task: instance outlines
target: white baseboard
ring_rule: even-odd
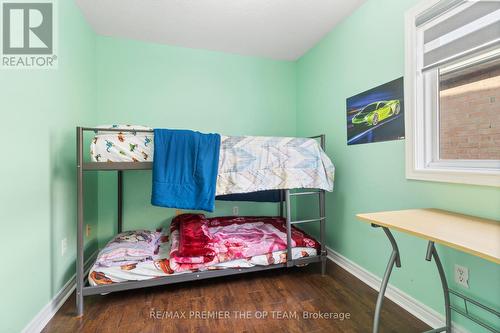
[[[22,333],[37,333],[42,331],[47,324],[57,312],[69,297],[72,294],[76,287],[76,273],[62,288],[52,299],[49,303],[44,306],[39,312],[23,330]],[[87,274],[91,267],[97,256],[98,252],[96,251],[86,260],[84,265],[85,269],[85,275]]]
[[[445,324],[444,316],[390,284],[388,284],[385,295],[389,299],[413,315],[433,328],[443,327]],[[381,279],[357,264],[343,256],[329,247],[327,247],[328,258],[338,265],[375,290],[378,291],[381,283]],[[452,333],[469,333],[466,329],[452,322]]]

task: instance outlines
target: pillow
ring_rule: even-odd
[[[127,231],[119,234],[113,238],[99,254],[96,263],[102,266],[117,266],[135,263],[147,260],[151,260],[158,248],[159,241],[162,234],[161,229],[155,231],[143,230]]]

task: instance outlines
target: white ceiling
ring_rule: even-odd
[[[287,60],[296,60],[313,46],[341,20],[362,4],[366,0],[76,0],[88,21],[98,34],[127,38],[186,47]]]

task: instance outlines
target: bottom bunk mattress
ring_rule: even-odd
[[[119,235],[101,251],[96,262],[89,272],[89,282],[91,286],[130,281],[136,281],[200,271],[222,269],[245,268],[283,263],[287,262],[285,220],[281,218],[261,217],[233,217],[207,218],[200,214],[183,214],[173,220],[170,227],[160,232],[153,232],[148,245],[149,255],[138,249],[145,246],[136,245],[145,239],[144,230],[127,232]],[[319,243],[299,229],[292,227],[292,259],[319,255]],[[128,249],[119,251],[120,243]],[[120,253],[123,257],[114,256],[110,253]],[[137,255],[135,261],[133,255]],[[155,242],[153,247],[149,246]]]

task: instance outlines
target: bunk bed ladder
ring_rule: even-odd
[[[326,263],[327,253],[325,243],[325,223],[326,219],[325,210],[325,191],[323,190],[308,192],[299,192],[291,193],[290,190],[284,190],[286,214],[287,248],[287,267],[295,266],[299,260],[293,260],[292,253],[292,225],[297,224],[301,224],[313,222],[320,222],[320,243],[321,269],[322,275],[326,275]],[[318,195],[319,207],[319,218],[299,220],[293,221],[291,211],[291,196],[301,196],[303,195]]]
[[[280,192],[280,204],[279,208],[281,217],[286,217],[287,245],[287,260],[286,267],[292,267],[301,260],[293,260],[292,253],[292,225],[313,222],[320,222],[320,242],[321,272],[323,276],[326,274],[326,264],[327,254],[325,242],[325,225],[326,221],[325,198],[325,190],[314,190],[302,192],[297,192],[291,193],[290,190],[285,190]],[[291,211],[291,196],[304,196],[306,195],[318,195],[319,207],[319,218],[293,221]],[[319,138],[321,147],[325,151],[325,134],[313,138]],[[286,213],[283,212],[283,200],[285,203]]]

